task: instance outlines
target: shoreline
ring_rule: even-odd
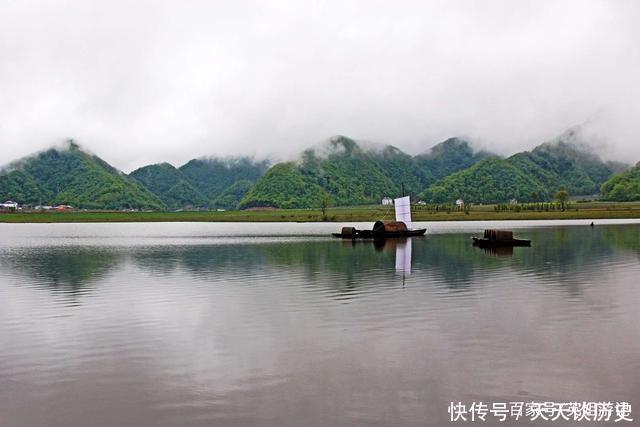
[[[393,210],[377,208],[329,208],[324,216],[316,209],[267,210],[263,211],[230,211],[218,212],[214,211],[156,212],[83,211],[57,212],[34,212],[0,213],[0,223],[135,223],[158,222],[274,222],[321,222],[334,223],[357,222],[372,222],[378,220],[390,220],[394,218]],[[610,219],[640,219],[640,203],[630,203],[605,206],[589,207],[560,211],[495,211],[486,207],[468,212],[455,211],[449,212],[418,211],[412,212],[413,222],[472,221],[529,220],[587,220]]]

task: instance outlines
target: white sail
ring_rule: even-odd
[[[404,273],[407,276],[411,274],[412,243],[409,237],[406,242],[398,242],[396,249],[396,255],[395,266],[396,272]]]
[[[394,199],[395,209],[396,221],[404,222],[407,227],[410,231],[412,228],[411,210],[410,199],[409,195],[404,197]]]

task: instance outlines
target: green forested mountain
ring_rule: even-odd
[[[300,208],[319,206],[321,198],[326,196],[326,192],[317,182],[316,177],[303,173],[297,165],[291,162],[277,164],[271,168],[267,172],[253,187],[242,200],[239,205],[241,209],[257,207]]]
[[[235,182],[230,186],[221,192],[213,201],[213,206],[232,209],[237,207],[241,201],[254,185],[254,182],[247,180],[240,180]]]
[[[530,174],[523,171],[507,160],[494,157],[483,160],[467,169],[453,174],[431,185],[420,197],[432,203],[439,203],[452,202],[460,198],[466,201],[477,203],[504,202],[514,198],[521,201],[528,201],[534,199],[546,199],[550,197],[546,188]]]
[[[208,206],[209,202],[206,197],[192,186],[184,175],[175,167],[167,163],[146,166],[133,171],[130,175],[158,197],[168,208],[179,208],[190,205],[196,207],[201,207]]]
[[[522,202],[550,200],[557,191],[565,190],[572,195],[592,195],[597,193],[603,182],[622,169],[625,165],[609,162],[603,162],[599,157],[580,145],[575,131],[571,130],[555,140],[538,146],[531,151],[518,153],[506,159],[491,159],[485,160],[469,168],[441,179],[427,188],[422,195],[428,201],[440,203],[453,201],[458,198],[475,203],[489,203],[504,202],[514,198]]]
[[[381,159],[376,154],[361,149],[356,142],[346,137],[339,136],[332,138],[325,146],[306,150],[298,162],[281,163],[270,169],[267,173],[244,198],[240,203],[241,208],[261,206],[280,207],[316,207],[320,205],[322,197],[329,196],[332,204],[338,205],[359,204],[378,202],[382,194],[398,194],[399,188],[380,166]]]
[[[475,152],[467,141],[460,138],[450,138],[445,141],[435,146],[426,153],[414,157],[415,167],[422,185],[422,189],[440,179],[460,170],[467,168],[473,165],[484,158],[491,156],[491,154],[485,151],[481,151]]]
[[[0,199],[17,201],[21,204],[69,204],[80,208],[120,209],[125,208],[174,209],[186,206],[210,208],[249,208],[253,207],[308,208],[329,204],[335,206],[378,204],[382,198],[399,196],[403,191],[429,203],[448,203],[460,198],[472,203],[494,203],[516,199],[521,202],[550,200],[558,190],[565,190],[572,196],[596,194],[602,188],[603,197],[612,200],[639,200],[638,168],[613,176],[624,169],[624,165],[606,162],[581,146],[579,136],[572,129],[555,140],[504,159],[485,152],[475,152],[467,141],[457,138],[448,139],[423,154],[412,156],[392,146],[373,148],[361,146],[352,139],[342,136],[333,137],[326,143],[304,151],[298,160],[276,164],[268,169],[268,161],[257,161],[244,157],[228,159],[209,158],[192,160],[179,168],[166,163],[144,166],[127,176],[97,157],[87,153],[71,141],[63,148],[54,148],[17,161],[0,171]]]
[[[5,200],[10,199],[22,204],[66,204],[82,208],[103,208],[107,209],[140,208],[160,209],[164,204],[154,195],[136,181],[112,167],[101,159],[82,150],[77,144],[70,141],[62,148],[53,148],[13,163],[0,171],[0,199]]]
[[[474,153],[467,141],[454,138],[437,145],[425,154],[413,157],[392,146],[386,146],[379,149],[362,148],[352,139],[342,136],[332,137],[325,145],[304,151],[299,161],[290,163],[278,168],[272,168],[247,195],[241,202],[240,207],[270,206],[275,207],[284,207],[294,205],[298,207],[318,207],[323,197],[328,197],[332,205],[357,205],[377,203],[385,196],[395,197],[401,195],[403,184],[406,194],[417,194],[429,184],[442,175],[468,167],[487,155],[486,153]],[[271,187],[273,182],[283,183],[289,181],[287,186],[279,185],[280,191],[273,191]],[[297,194],[301,200],[289,197],[293,194]]]
[[[173,209],[188,206],[199,208],[235,208],[259,177],[263,175],[267,168],[269,162],[265,161],[256,162],[247,157],[240,157],[227,159],[211,158],[195,159],[190,161],[178,169],[167,163],[148,165],[133,171],[130,175],[161,199],[166,206]]]
[[[229,208],[234,207],[247,190],[246,182],[254,183],[267,171],[269,164],[268,160],[256,161],[248,157],[227,158],[229,159],[213,158],[193,159],[178,169],[186,178],[193,187],[206,197],[211,207],[222,207]],[[230,194],[235,194],[235,204],[226,204],[234,199],[229,197]]]
[[[602,198],[606,200],[623,201],[631,201],[640,200],[640,162],[635,167],[614,176],[603,184],[601,188]]]

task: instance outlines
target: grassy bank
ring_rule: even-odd
[[[394,219],[393,209],[378,207],[329,208],[324,219],[321,210],[293,209],[289,210],[245,211],[205,212],[122,212],[100,211],[40,212],[0,213],[0,223],[81,223],[114,222],[315,222],[324,220],[333,222],[372,221],[379,219]],[[597,202],[575,204],[565,211],[558,210],[548,211],[496,211],[492,205],[474,206],[468,213],[457,211],[437,211],[417,210],[412,213],[414,221],[530,220],[573,219],[605,219],[640,218],[640,202],[617,203]]]

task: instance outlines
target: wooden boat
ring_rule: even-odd
[[[485,247],[508,246],[531,246],[531,241],[529,240],[513,238],[513,231],[487,229],[484,232],[483,238],[472,237],[474,246]]]
[[[423,236],[426,232],[426,228],[409,230],[403,222],[393,221],[381,222],[383,221],[376,221],[372,230],[358,230],[353,227],[343,227],[340,233],[332,233],[333,236],[345,239],[355,239],[359,238],[364,239],[373,239],[397,237],[408,237]]]
[[[395,199],[395,205],[396,221],[376,221],[373,226],[372,230],[358,230],[354,227],[343,227],[340,233],[332,233],[333,236],[345,239],[355,239],[359,238],[368,239],[375,239],[391,237],[404,237],[421,236],[425,234],[427,228],[417,229],[412,229],[410,200],[408,196]]]
[[[388,237],[400,237],[421,236],[425,234],[427,228],[419,229],[408,229],[405,223],[401,221],[376,221],[373,226],[372,233],[374,236],[378,235]]]

